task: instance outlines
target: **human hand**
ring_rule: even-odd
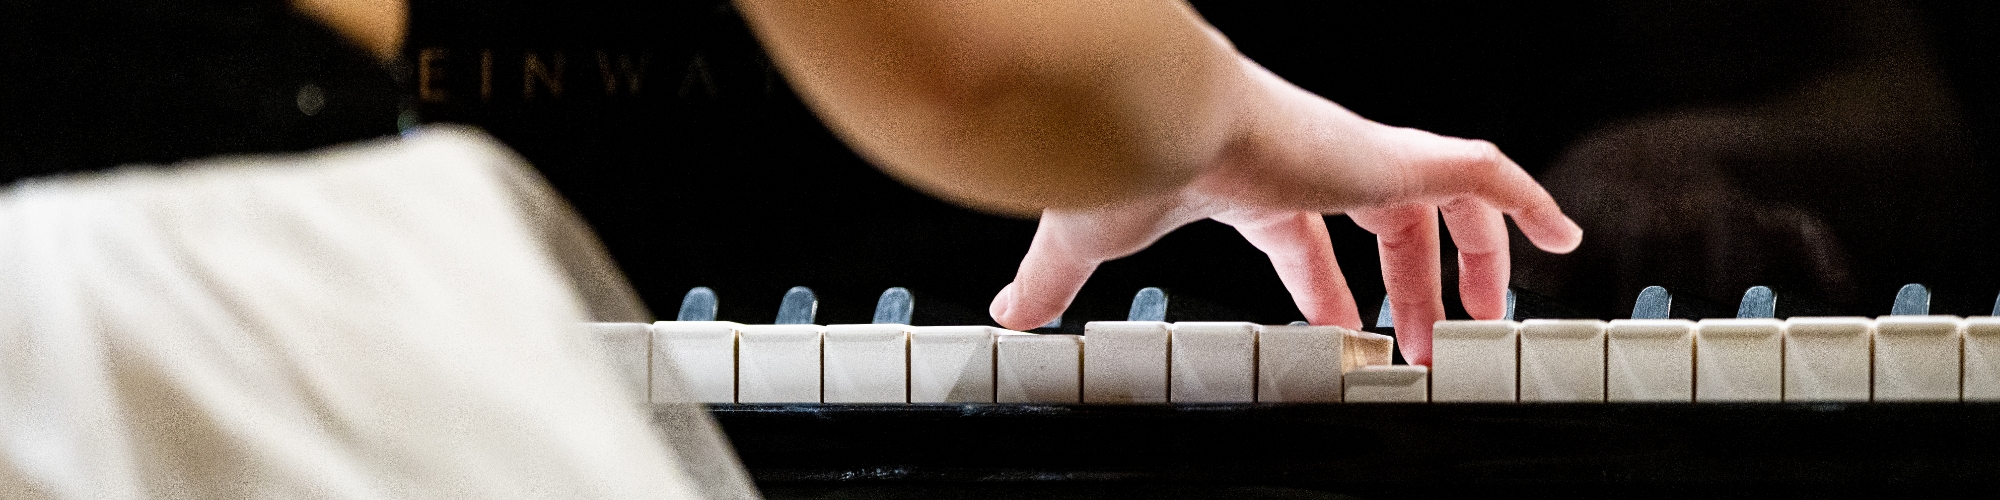
[[[1014,281],[999,292],[989,310],[997,322],[1012,329],[1034,328],[1060,315],[1099,263],[1135,253],[1177,227],[1208,217],[1232,226],[1270,257],[1288,291],[1310,323],[1361,328],[1356,304],[1338,267],[1321,213],[1345,213],[1378,237],[1384,276],[1404,357],[1414,364],[1429,364],[1431,324],[1443,318],[1437,216],[1441,212],[1459,250],[1461,298],[1469,314],[1478,319],[1498,319],[1503,313],[1510,264],[1504,215],[1512,216],[1530,241],[1543,250],[1564,254],[1579,245],[1582,233],[1535,181],[1490,143],[1448,137],[1375,123],[1291,84],[1244,59],[1253,84],[1239,97],[1238,133],[1200,176],[1179,189],[1103,207],[1047,210]]]
[[[1516,282],[1593,315],[1615,315],[1631,309],[1634,292],[1646,286],[1664,286],[1678,296],[1691,296],[1731,307],[1747,287],[1760,284],[1778,290],[1788,310],[1827,313],[1860,308],[1861,270],[1852,266],[1852,246],[1839,240],[1839,223],[1822,207],[1853,204],[1856,192],[1900,192],[1864,170],[1840,168],[1848,145],[1832,140],[1807,149],[1789,148],[1775,123],[1785,117],[1736,109],[1685,109],[1636,117],[1585,134],[1556,158],[1541,177],[1552,196],[1577,213],[1577,222],[1596,236],[1564,259],[1523,258],[1525,271]],[[1887,228],[1876,227],[1862,233],[1884,235]]]

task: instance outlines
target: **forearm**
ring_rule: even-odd
[[[298,11],[316,19],[337,31],[358,45],[386,61],[394,58],[400,49],[407,30],[408,7],[405,0],[292,0],[291,5]]]
[[[738,0],[753,27],[794,86],[837,133],[885,171],[930,193],[978,208],[1029,215],[1046,208],[1101,206],[1180,187],[1209,167],[1242,125],[1241,102],[1254,98],[1251,82],[1233,49],[1184,4],[1170,1],[1026,2],[1015,0],[932,1],[918,0]]]

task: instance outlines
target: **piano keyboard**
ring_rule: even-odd
[[[597,323],[590,326],[597,343],[638,395],[667,398],[653,390],[652,377],[673,365],[691,397],[702,403],[861,404],[947,403],[1113,404],[1176,403],[1474,403],[2000,401],[2000,317],[1929,316],[1927,289],[1914,284],[1903,288],[1889,317],[1775,317],[1775,294],[1761,286],[1747,291],[1735,319],[1671,319],[1671,294],[1658,286],[1642,291],[1630,320],[1527,319],[1509,320],[1441,321],[1434,328],[1432,367],[1390,365],[1395,342],[1389,336],[1328,326],[1266,325],[1238,322],[1165,322],[1166,296],[1152,287],[1137,295],[1127,320],[1087,322],[1084,336],[1036,334],[983,326],[908,326],[914,298],[901,287],[883,293],[871,325],[814,325],[817,300],[804,286],[789,290],[774,324],[752,325],[714,320],[716,295],[705,287],[689,291],[676,320],[644,324]],[[1385,299],[1377,328],[1394,325]]]

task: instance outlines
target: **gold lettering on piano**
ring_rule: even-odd
[[[575,100],[634,100],[651,97],[687,101],[721,102],[727,97],[752,98],[761,86],[763,98],[784,92],[783,77],[766,58],[716,59],[703,51],[658,61],[654,52],[645,48],[582,48],[567,50],[551,48],[504,48],[469,46],[444,47],[415,47],[410,55],[414,74],[411,83],[420,102],[427,105],[496,106],[510,111],[520,104],[555,104]],[[581,58],[583,64],[595,64],[596,81],[591,80],[591,68],[577,68],[580,74],[569,74],[569,59]],[[682,71],[659,70],[654,63],[677,67]],[[572,84],[583,84],[591,89],[573,93]],[[675,93],[664,92],[664,84],[676,84]],[[516,84],[521,88],[518,101],[512,90]]]
[[[614,58],[605,52],[600,50],[596,54],[605,90],[605,96],[615,96],[621,79],[627,82],[627,94],[636,96],[640,93],[643,77],[650,63],[650,54],[641,54],[636,66],[629,54],[620,54],[615,58],[616,67],[613,66]]]
[[[565,72],[565,58],[563,52],[558,51],[551,54],[550,60],[553,64],[545,64],[539,54],[533,51],[525,51],[523,59],[523,79],[522,94],[524,100],[532,100],[535,95],[536,82],[540,81],[549,91],[550,97],[561,98],[563,93],[563,83],[562,78]]]
[[[703,85],[706,92],[711,99],[719,97],[718,87],[713,80],[707,63],[702,54],[696,53],[689,63],[682,83],[677,92],[677,97],[686,98],[697,80]]]
[[[481,62],[480,71],[481,75],[480,86],[480,94],[483,102],[491,102],[492,96],[493,56],[491,49],[481,49]]]
[[[448,50],[443,48],[431,47],[419,50],[417,70],[417,90],[420,100],[424,102],[447,102],[450,98],[449,92],[438,87],[444,77],[444,73],[441,64],[448,55]]]

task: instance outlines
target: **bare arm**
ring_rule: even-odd
[[[975,208],[1030,215],[1044,208],[1100,206],[1182,186],[1212,164],[1241,122],[1240,96],[1251,86],[1233,49],[1184,4],[1170,1],[872,0],[740,0],[751,25],[797,89],[844,139],[886,171],[928,192]]]
[[[325,24],[355,43],[385,61],[395,58],[402,45],[407,29],[407,3],[403,0],[292,0],[291,4],[296,10]]]
[[[1510,270],[1504,216],[1513,216],[1527,237],[1545,251],[1568,252],[1582,235],[1539,185],[1492,144],[1377,124],[1287,82],[1244,58],[1182,2],[1163,0],[1105,1],[739,0],[754,28],[790,79],[827,123],[877,165],[921,189],[970,206],[1009,213],[1041,213],[1040,228],[1013,282],[998,293],[990,310],[998,324],[1018,329],[1037,326],[1059,315],[1099,263],[1136,252],[1181,225],[1209,217],[1231,225],[1268,256],[1309,322],[1359,328],[1358,310],[1335,261],[1321,213],[1345,213],[1377,236],[1404,357],[1427,365],[1431,324],[1442,317],[1438,220],[1441,213],[1460,251],[1461,295],[1470,314],[1486,320],[1501,315]]]

